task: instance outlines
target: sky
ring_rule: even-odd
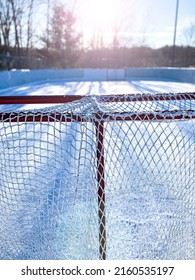
[[[166,45],[173,45],[173,40],[177,0],[76,0],[78,1],[69,0],[69,6],[75,2],[76,2],[75,10],[77,15],[79,25],[84,35],[84,42],[87,42],[91,38],[99,34],[103,34],[104,43],[109,44],[113,37],[113,29],[120,25],[120,39],[121,44],[132,45],[140,45],[144,44],[154,48],[157,48]],[[185,31],[190,27],[191,24],[195,24],[195,0],[178,0],[179,2],[177,29],[176,44],[180,45],[185,44],[189,41],[189,32]],[[66,0],[63,1],[67,3]]]

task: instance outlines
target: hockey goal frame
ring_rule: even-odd
[[[105,202],[106,204],[105,190],[104,157],[104,122],[111,121],[148,121],[152,120],[159,121],[166,120],[195,119],[195,110],[185,110],[185,114],[183,110],[163,111],[156,111],[154,114],[150,112],[134,113],[128,114],[128,112],[115,112],[111,114],[100,111],[93,116],[88,117],[76,115],[64,112],[63,114],[50,112],[42,117],[38,111],[32,114],[29,110],[29,115],[24,114],[21,110],[19,114],[14,112],[0,112],[0,121],[7,122],[53,122],[57,120],[64,122],[91,122],[95,124],[96,138],[96,151],[97,173],[98,210],[99,232],[99,255],[101,260],[106,260],[106,223]],[[166,93],[162,94],[139,94],[117,95],[100,95],[90,96],[74,95],[66,96],[58,95],[26,96],[0,96],[0,105],[17,104],[61,104],[80,100],[87,97],[95,97],[100,102],[104,102],[106,97],[106,102],[135,102],[150,101],[195,100],[195,93],[180,93],[174,94]],[[161,115],[167,113],[163,116]]]

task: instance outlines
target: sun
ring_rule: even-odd
[[[117,13],[117,0],[86,0],[85,3],[85,8],[83,16],[85,17],[85,21],[90,25],[95,26],[93,27],[104,29],[113,24]]]
[[[102,42],[107,45],[108,45],[113,41],[113,37],[115,26],[119,16],[118,11],[120,10],[121,0],[81,0],[82,4],[79,8],[78,14],[80,16],[84,43],[91,42],[91,39],[96,41]]]

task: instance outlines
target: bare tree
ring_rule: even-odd
[[[33,12],[34,4],[34,0],[28,0],[29,3],[28,4],[29,7],[27,13],[27,30],[26,47],[26,52],[28,57],[29,55],[29,50],[31,46],[32,42],[33,33],[32,33],[33,28],[32,24],[33,26]]]
[[[131,33],[129,32],[132,28],[134,23],[133,24],[133,19],[134,15],[131,15],[131,7],[133,7],[136,1],[137,0],[122,0],[118,2],[119,4],[117,11],[117,12],[115,15],[114,24],[113,22],[112,31],[113,37],[112,41],[112,45],[113,49],[117,49],[121,45],[125,33]],[[128,41],[131,39],[129,34],[128,37]]]
[[[17,51],[17,55],[19,56],[21,55],[22,37],[22,18],[24,11],[23,9],[24,5],[24,0],[8,0],[11,6],[12,16],[13,20],[14,36],[14,47],[15,47]]]
[[[11,11],[11,6],[9,1],[1,0],[0,1],[0,30],[2,37],[1,44],[3,44],[4,50],[6,52],[8,52],[10,45],[10,35],[11,27],[13,20],[12,14]]]
[[[195,23],[191,22],[190,21],[189,27],[184,30],[183,35],[183,42],[185,46],[186,44],[185,51],[185,65],[183,66],[189,66],[194,64],[195,62],[195,58],[194,60],[195,54],[194,50],[195,42]]]
[[[195,23],[191,22],[190,21],[189,27],[188,27],[184,30],[183,35],[184,40],[183,40],[185,45],[189,46],[193,46],[195,43]]]

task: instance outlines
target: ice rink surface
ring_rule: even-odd
[[[98,239],[99,234],[97,200],[96,134],[92,123],[77,123],[73,122],[66,124],[62,123],[28,124],[15,124],[11,127],[9,123],[0,127],[0,168],[1,172],[0,177],[0,259],[98,259],[99,244]],[[178,122],[110,122],[104,124],[104,130],[106,205],[107,259],[195,259],[195,229],[194,225],[195,213],[195,124],[194,120]],[[142,93],[195,92],[195,85],[167,80],[133,79],[128,81],[108,82],[69,82],[61,80],[43,82],[24,85],[0,91],[0,96],[23,95],[98,95]],[[43,105],[1,105],[1,111],[30,109],[44,107]]]
[[[91,81],[93,82],[87,81],[69,82],[61,80],[53,80],[34,83],[19,86],[2,90],[0,90],[0,96],[8,96],[15,95],[13,96],[34,95],[94,95],[130,94],[135,93],[146,93],[183,92],[195,92],[195,84],[185,83],[177,82],[179,81],[152,79],[130,79],[127,81]],[[14,106],[0,106],[1,111],[5,109],[5,110],[14,109]],[[31,106],[25,106],[26,109],[31,108],[44,107],[43,105],[39,106],[38,105],[34,106],[30,105]],[[15,108],[25,108],[20,106],[15,106]]]

